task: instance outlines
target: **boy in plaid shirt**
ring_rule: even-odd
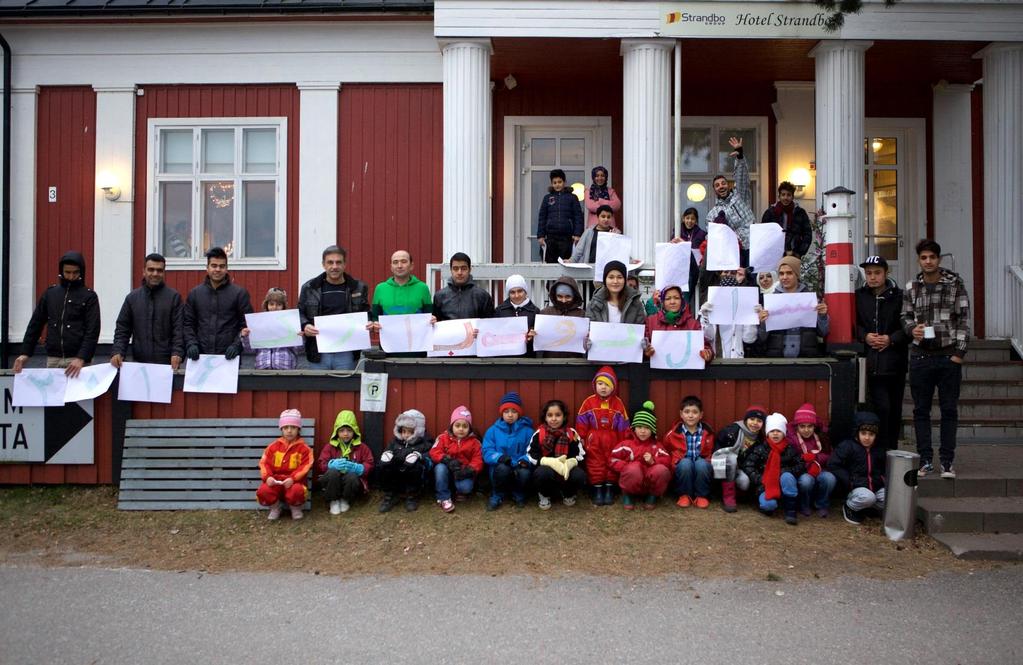
[[[962,280],[957,274],[940,267],[941,247],[935,240],[925,239],[917,243],[916,250],[921,272],[907,284],[902,311],[903,330],[913,340],[910,346],[910,384],[914,407],[914,425],[920,462],[919,476],[933,473],[930,413],[934,390],[937,386],[941,417],[939,458],[942,478],[956,478],[953,466],[958,420],[958,404],[962,374],[962,362],[967,350],[969,334],[969,298]]]

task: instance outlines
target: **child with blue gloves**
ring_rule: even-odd
[[[510,492],[517,508],[525,507],[525,496],[532,472],[526,453],[528,445],[533,433],[533,421],[528,417],[523,415],[523,404],[521,398],[517,392],[512,391],[504,395],[499,402],[499,417],[485,433],[482,446],[483,459],[489,468],[492,491],[486,510],[493,511],[499,508]]]
[[[355,498],[368,492],[368,479],[374,464],[373,452],[361,441],[361,433],[354,413],[349,410],[342,410],[336,417],[330,440],[322,449],[317,460],[317,468],[319,475],[319,483],[329,504],[330,514],[335,515],[347,512]]]

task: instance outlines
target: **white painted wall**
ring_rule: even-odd
[[[810,170],[810,163],[814,161],[815,147],[815,95],[813,82],[776,82],[777,100],[774,108],[776,120],[776,141],[777,177],[778,181],[791,180],[793,170],[799,168],[807,169],[811,176],[810,183],[804,190],[798,199],[801,206],[811,213],[817,209],[815,202],[816,192],[814,171]],[[775,200],[777,183],[770,183],[770,201]]]

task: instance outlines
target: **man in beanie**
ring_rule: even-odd
[[[871,412],[859,412],[854,415],[855,439],[848,439],[840,443],[829,460],[828,467],[848,494],[843,506],[843,516],[847,522],[858,526],[863,522],[866,511],[876,508],[883,511],[885,503],[885,450],[876,444],[880,428],[880,421],[877,415]]]
[[[640,409],[634,414],[630,434],[615,447],[611,454],[611,466],[619,476],[619,481],[625,510],[634,510],[636,497],[645,497],[643,507],[647,510],[654,510],[658,500],[665,492],[671,479],[671,456],[658,442],[656,436],[657,428],[653,402],[647,400]]]
[[[281,501],[290,507],[292,519],[301,519],[303,515],[302,508],[307,498],[306,478],[312,468],[313,460],[312,451],[300,436],[302,414],[296,409],[287,409],[280,414],[278,423],[283,435],[267,446],[263,453],[259,465],[262,483],[255,494],[260,505],[271,507],[267,519],[278,520],[282,512]]]
[[[725,512],[737,512],[736,491],[746,491],[750,485],[750,479],[742,469],[745,456],[752,447],[764,440],[763,426],[767,415],[766,408],[756,403],[747,407],[743,418],[722,428],[715,439],[715,449],[711,458],[715,478],[722,480],[722,501]]]
[[[760,510],[764,515],[772,516],[781,501],[785,522],[790,525],[797,525],[797,504],[798,488],[796,478],[802,473],[803,467],[801,456],[788,443],[785,437],[787,426],[787,420],[784,415],[776,412],[767,417],[765,426],[766,440],[756,444],[748,451],[743,462],[743,469],[755,490]]]
[[[821,300],[816,307],[817,317],[816,327],[805,327],[768,331],[765,324],[771,313],[762,307],[757,308],[760,320],[758,341],[766,347],[765,356],[770,357],[817,357],[821,355],[817,337],[825,338],[828,334],[830,325],[827,304]],[[778,268],[779,283],[775,288],[774,293],[782,294],[789,293],[806,293],[811,291],[807,286],[799,282],[800,261],[796,257],[786,256],[780,262]]]
[[[497,510],[510,493],[518,509],[524,507],[526,492],[531,476],[531,469],[527,454],[528,445],[533,433],[533,421],[524,415],[522,399],[517,392],[511,391],[500,398],[498,408],[498,418],[485,434],[482,445],[483,461],[489,468],[492,491],[487,507],[487,511]]]
[[[419,410],[411,409],[400,413],[395,420],[392,440],[383,450],[377,467],[379,484],[385,493],[384,498],[379,507],[379,512],[384,513],[389,512],[398,503],[399,497],[405,497],[405,508],[408,513],[416,510],[428,473],[432,466],[429,454],[433,441],[426,432],[426,418]]]

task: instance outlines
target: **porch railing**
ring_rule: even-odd
[[[1010,338],[1011,343],[1019,355],[1023,357],[1023,266],[1017,265],[1011,265],[1006,268],[1010,271],[1009,286],[1009,297],[1011,309],[1010,318],[1011,327]]]

